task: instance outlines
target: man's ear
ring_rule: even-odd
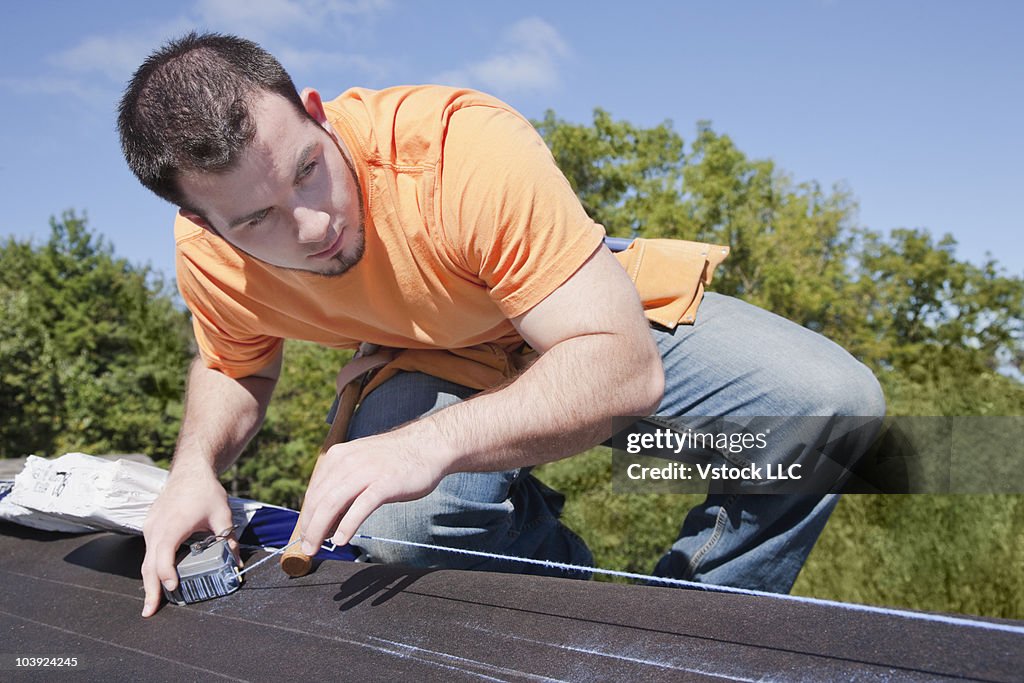
[[[178,214],[204,229],[217,234],[217,232],[204,217],[199,214],[184,208],[179,208]]]
[[[301,92],[300,97],[306,110],[312,118],[322,125],[327,124],[327,118],[320,94],[318,91],[312,88],[306,88]]]

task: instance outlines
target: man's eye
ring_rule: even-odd
[[[269,209],[265,209],[258,214],[246,224],[248,225],[246,226],[253,227],[257,226],[265,220],[269,213]]]

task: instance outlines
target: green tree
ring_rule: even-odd
[[[338,371],[352,357],[352,352],[320,347],[310,342],[290,340],[286,344],[283,368],[263,426],[234,467],[225,476],[229,487],[235,495],[247,496],[266,502],[298,508],[312,472],[318,452],[328,429],[325,419],[335,393],[335,378]]]
[[[55,370],[57,366],[54,345],[50,332],[34,310],[37,303],[24,289],[14,289],[5,284],[0,285],[0,314],[5,325],[0,341],[0,457],[9,457],[34,452],[50,452],[58,433],[58,425],[62,401],[62,392],[59,379]]]
[[[534,124],[551,149],[556,161],[576,192],[588,215],[605,226],[611,235],[626,236],[637,233],[653,236],[671,233],[685,218],[681,201],[682,170],[684,158],[682,139],[667,121],[650,129],[639,128],[627,122],[615,121],[603,109],[595,109],[592,126],[573,124],[557,118],[553,111],[547,111],[544,118]]]
[[[855,261],[856,285],[852,289],[864,316],[858,340],[865,356],[916,375],[921,361],[944,349],[956,350],[974,359],[976,365],[964,370],[990,369],[1015,362],[1019,372],[1021,345],[1024,340],[1024,280],[1004,275],[992,259],[980,267],[955,259],[955,239],[947,234],[936,242],[927,230],[897,229],[886,239],[872,231],[862,231]]]
[[[1001,274],[993,260],[979,267],[955,258],[955,242],[948,235],[935,242],[927,231],[897,230],[888,235],[855,225],[857,208],[850,192],[838,185],[826,193],[817,182],[796,183],[769,160],[750,160],[727,135],[716,133],[709,122],[698,122],[696,137],[688,151],[669,121],[647,129],[613,119],[606,111],[596,109],[591,126],[565,122],[550,111],[536,125],[591,217],[604,224],[610,234],[691,239],[728,244],[732,252],[717,274],[713,289],[747,300],[836,340],[877,371],[900,412],[925,410],[975,411],[1012,410],[1021,403],[1022,384],[1000,373],[1013,366],[1019,374],[1024,353],[1024,280]],[[902,399],[926,387],[917,408]],[[949,391],[959,382],[961,391]]]
[[[648,130],[612,120],[608,112],[596,109],[592,126],[566,123],[549,111],[537,126],[590,216],[604,225],[610,234],[688,239],[728,244],[732,252],[716,277],[715,290],[743,298],[831,336],[848,325],[855,314],[844,290],[850,279],[845,264],[853,238],[851,228],[857,207],[847,191],[837,187],[827,194],[816,183],[796,184],[767,160],[751,161],[728,136],[715,133],[708,122],[700,122],[690,151],[668,121]]]
[[[86,219],[68,211],[58,220],[51,220],[51,236],[40,247],[10,238],[0,248],[0,286],[6,323],[0,346],[4,377],[0,454],[7,457],[33,453],[47,456],[78,449],[90,452],[144,452],[155,458],[169,458],[176,437],[185,367],[191,354],[187,316],[174,306],[173,292],[159,276],[147,267],[137,267],[114,255],[112,247],[87,227]]]
[[[715,290],[738,296],[831,337],[839,336],[855,314],[844,292],[849,281],[846,264],[852,239],[851,228],[857,208],[848,192],[838,187],[826,194],[816,182],[795,184],[789,176],[777,170],[772,160],[749,160],[728,136],[715,133],[707,122],[701,122],[692,150],[687,156],[684,174],[689,225],[679,233],[695,235],[697,239],[729,244],[731,251]]]

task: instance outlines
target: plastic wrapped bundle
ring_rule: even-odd
[[[107,530],[141,535],[143,524],[149,509],[166,483],[168,472],[156,466],[124,459],[113,461],[82,453],[70,453],[51,460],[30,455],[12,483],[0,481],[0,518],[37,529],[75,533]],[[299,515],[296,511],[251,500],[231,497],[229,502],[240,543],[272,549],[286,545]],[[350,545],[329,552],[321,549],[317,559],[354,560],[359,551]]]

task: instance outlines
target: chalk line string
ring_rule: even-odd
[[[275,557],[301,541],[302,539],[298,538],[285,546],[275,550],[268,556],[252,564],[237,572],[238,575],[240,576]]]
[[[809,597],[799,596],[726,586],[713,585],[684,580],[616,570],[612,570],[547,560],[532,559],[403,540],[356,534],[355,538],[499,560],[536,565],[576,572],[600,574],[667,584],[705,591],[730,593],[809,604],[930,622],[1024,635],[1024,626],[980,621],[962,617],[934,614]],[[334,550],[336,544],[323,544],[326,550]]]
[[[912,611],[809,597],[784,594],[734,587],[699,583],[692,581],[617,570],[613,570],[554,561],[520,557],[375,536],[356,534],[353,538],[362,539],[497,560],[522,563],[582,573],[598,574],[678,586],[702,591],[728,593],[808,604],[929,622],[1009,633],[1016,635],[1024,635],[1024,626],[981,621],[961,617]],[[270,560],[302,540],[301,538],[274,551],[266,557],[238,572],[241,575]],[[324,543],[321,547],[330,552],[338,547],[332,543]]]

